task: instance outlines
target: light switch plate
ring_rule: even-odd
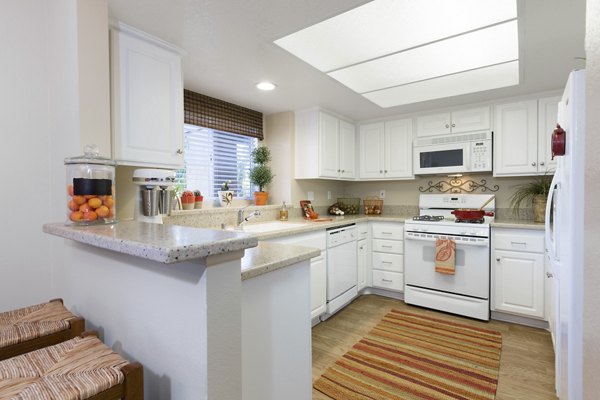
[[[327,198],[329,201],[332,197],[332,195],[331,191],[328,191],[327,194]]]
[[[386,198],[385,197],[385,190],[380,190],[379,197],[382,199]]]
[[[307,200],[312,201],[314,200],[314,192],[310,191],[307,194]]]

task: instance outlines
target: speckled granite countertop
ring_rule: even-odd
[[[241,232],[224,231],[131,221],[124,221],[111,225],[81,226],[67,226],[62,223],[43,224],[43,231],[47,233],[90,245],[163,263],[168,264],[235,251],[257,246],[259,240],[255,237]]]
[[[496,219],[491,225],[492,228],[496,227],[497,228],[507,228],[526,229],[545,230],[545,223],[537,223],[531,220],[510,220]]]
[[[247,249],[242,260],[241,276],[243,280],[253,278],[266,273],[274,271],[317,256],[320,254],[320,250],[315,248],[292,245],[263,242],[259,242],[258,247]]]

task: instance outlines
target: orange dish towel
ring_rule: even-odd
[[[454,240],[448,239],[436,239],[435,264],[435,271],[439,273],[451,275],[455,275],[455,264],[456,244]]]

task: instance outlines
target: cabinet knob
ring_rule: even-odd
[[[380,174],[383,173],[383,170],[380,170]]]
[[[453,123],[450,125],[454,128],[455,127],[455,123]]]
[[[445,128],[449,128],[451,126],[449,124],[445,124]]]
[[[388,173],[388,170],[384,170],[385,173]]]
[[[346,171],[342,169],[341,172],[344,173]]]
[[[340,171],[341,173],[340,169],[337,169],[338,174]]]
[[[540,166],[544,166],[546,164],[544,162],[540,162]]]
[[[497,260],[496,261],[500,262],[501,260],[501,258],[499,257],[495,259]]]
[[[530,165],[535,166],[538,164],[536,162],[531,162],[533,163]]]
[[[547,277],[548,278],[552,278],[553,276],[553,274],[549,272],[546,273]]]
[[[176,153],[181,155],[182,153],[183,155],[183,150],[182,149],[178,149],[176,152]]]

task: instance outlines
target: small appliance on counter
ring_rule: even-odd
[[[135,169],[133,175],[133,183],[140,186],[136,193],[136,199],[134,209],[134,219],[138,221],[158,223],[162,223],[162,215],[168,214],[171,210],[174,193],[173,188],[175,184],[175,171],[159,169]]]
[[[115,197],[115,161],[110,159],[99,156],[98,146],[93,145],[86,145],[82,156],[70,157],[65,159],[67,178],[67,224],[82,225],[110,224],[116,222]]]

